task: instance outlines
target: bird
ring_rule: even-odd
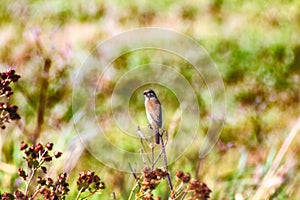
[[[151,89],[148,89],[144,91],[143,94],[145,98],[145,105],[146,115],[149,122],[149,127],[153,130],[154,136],[154,141],[156,144],[160,144],[160,135],[159,130],[162,126],[162,117],[161,104],[155,92]]]

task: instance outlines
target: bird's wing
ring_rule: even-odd
[[[157,100],[149,102],[152,109],[150,110],[154,111],[153,113],[149,113],[151,117],[158,127],[159,128],[163,127],[162,126],[162,115],[160,102]]]

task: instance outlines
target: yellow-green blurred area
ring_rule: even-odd
[[[199,160],[199,147],[210,124],[211,114],[210,95],[206,93],[205,85],[201,79],[194,78],[193,67],[179,57],[160,57],[160,51],[133,52],[121,56],[112,62],[110,68],[115,76],[120,76],[139,66],[154,62],[174,67],[193,87],[199,89],[201,95],[197,95],[201,124],[199,128],[193,126],[198,123],[191,118],[189,126],[191,132],[198,131],[196,139],[180,157],[169,166],[173,181],[177,170],[191,173],[193,177],[205,182],[212,191],[211,199],[251,199],[258,190],[262,190],[264,199],[300,199],[299,161],[300,139],[298,135],[294,137],[280,163],[277,173],[270,178],[267,189],[260,184],[300,114],[300,0],[282,1],[239,1],[235,0],[191,1],[154,0],[114,1],[80,0],[66,1],[0,0],[0,61],[1,71],[12,66],[22,78],[13,86],[14,94],[9,101],[19,107],[20,121],[10,123],[0,134],[0,192],[11,192],[18,188],[24,189],[25,185],[20,180],[16,170],[21,166],[26,169],[19,147],[21,141],[31,142],[37,130],[38,116],[41,103],[41,91],[45,90],[45,102],[44,119],[37,142],[54,142],[54,149],[60,150],[64,153],[62,157],[52,162],[47,175],[52,177],[65,170],[68,174],[71,190],[67,199],[74,199],[76,195],[76,179],[80,171],[94,170],[106,184],[107,189],[100,195],[96,195],[90,199],[111,199],[111,193],[115,192],[117,199],[127,199],[134,183],[134,177],[130,173],[111,168],[102,163],[87,150],[82,141],[93,140],[94,131],[80,107],[72,108],[72,95],[76,74],[90,55],[99,61],[106,59],[93,51],[100,43],[122,32],[143,27],[158,27],[170,29],[184,34],[192,38],[203,47],[216,65],[223,79],[226,92],[226,119],[218,142],[204,159]],[[102,88],[96,91],[82,91],[82,100],[88,92],[96,92],[95,105],[91,101],[91,106],[109,141],[117,148],[130,152],[138,153],[141,147],[135,127],[130,128],[135,131],[130,136],[122,134],[118,126],[112,126],[111,97],[118,80],[112,79],[100,80],[91,71],[84,84]],[[114,105],[117,111],[126,106],[132,121],[146,128],[148,122],[145,113],[142,91],[149,87],[155,89],[167,113],[164,129],[173,128],[173,134],[179,134],[177,125],[182,119],[176,119],[180,102],[170,90],[154,83],[137,87],[135,92],[129,98],[129,105]],[[99,141],[95,140],[91,145],[98,153],[113,160],[124,160],[124,166],[129,166],[125,158],[113,154]],[[155,192],[167,200],[168,183],[164,181]],[[80,138],[74,123],[77,119],[83,120],[80,129],[86,134]],[[45,76],[45,60],[50,60],[49,76]],[[171,135],[170,140],[177,138]]]

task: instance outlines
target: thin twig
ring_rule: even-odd
[[[173,188],[171,180],[170,175],[168,168],[168,164],[167,159],[165,148],[164,142],[162,136],[164,132],[165,132],[167,136],[167,132],[165,131],[161,134],[159,134],[161,146],[162,147],[163,161],[164,159],[165,168],[167,171],[168,172],[167,177],[169,187],[171,192],[172,192]]]
[[[182,196],[180,200],[184,200],[185,196],[186,198],[187,193],[186,191]]]
[[[45,150],[42,154],[41,151],[39,151],[39,154],[38,165],[34,167],[31,169],[31,173],[27,183],[25,191],[25,195],[28,196],[29,188],[30,185],[35,174],[37,170],[38,169],[44,164],[45,160],[43,159],[44,155],[48,152],[46,151]],[[35,192],[34,195],[31,196],[34,197],[36,195]],[[31,199],[33,199],[32,197]]]
[[[139,184],[137,180],[135,180],[135,182],[134,186],[131,190],[128,200],[131,200],[134,192],[135,191],[138,186],[139,188]]]
[[[141,143],[143,152],[146,154],[146,157],[149,163],[151,163],[151,159],[149,157],[147,153],[146,147],[144,146],[143,139],[141,139]],[[147,143],[147,145],[148,145],[148,144]]]
[[[83,186],[79,191],[77,195],[75,200],[78,200],[79,199],[83,189],[85,188]]]
[[[129,162],[129,167],[131,172],[135,179],[135,183],[134,186],[131,191],[130,195],[128,199],[129,200],[132,198],[133,192],[134,192],[136,188],[141,186],[139,182],[139,178],[136,174],[132,168],[132,167]]]
[[[82,199],[86,199],[91,196],[92,196],[97,193],[97,191],[93,191],[95,192],[92,192],[89,194],[81,198]]]
[[[154,156],[155,158],[154,151],[154,146],[152,146],[151,149],[151,156],[152,154],[151,158],[152,156],[151,161],[151,169],[154,170],[155,163],[154,162]]]
[[[112,194],[113,200],[117,200],[115,192],[112,192]]]
[[[36,170],[37,169],[33,168],[30,175],[29,179],[26,185],[25,193],[26,197],[27,195],[28,197],[29,187],[31,183],[33,178],[36,171]]]
[[[175,189],[175,191],[177,191],[174,195],[177,197],[180,197],[181,195],[181,200],[183,200],[186,195],[187,195],[188,189],[187,184],[185,183],[181,183],[178,188],[179,189]],[[174,198],[176,199],[178,198]]]
[[[37,188],[33,194],[32,196],[31,194],[30,200],[33,200],[36,195],[38,194],[41,187],[42,186],[38,185]]]
[[[149,141],[144,135],[140,129],[139,125],[137,128],[137,132],[139,136],[141,139],[141,140],[145,140],[149,148],[150,148],[154,145],[151,144],[153,143]]]
[[[129,168],[131,172],[135,179],[136,181],[138,178],[130,163],[127,164],[129,164]]]
[[[140,149],[140,153],[142,160],[144,166],[148,165],[147,164],[145,159],[143,155],[144,154],[142,149]],[[148,156],[147,158],[149,159]]]
[[[137,132],[138,130],[138,135],[139,135],[142,148],[143,151],[146,155],[146,157],[149,163],[151,164],[153,170],[154,164],[153,166],[154,158],[154,148],[152,144],[150,142],[149,144],[146,138],[141,131],[139,126],[138,125]],[[151,158],[148,156],[146,148],[143,141],[145,140],[149,148],[151,148],[152,154],[152,158]],[[144,165],[148,165],[146,163],[143,155],[142,152],[140,152],[143,160]]]
[[[164,146],[166,146],[168,142],[168,133],[169,132],[165,131],[161,134],[164,134],[165,132],[166,138],[165,136]],[[157,163],[163,152],[162,149],[154,162],[154,165]]]
[[[146,162],[144,158],[143,154],[145,154],[147,159],[149,163],[151,163],[151,159],[149,157],[147,153],[146,147],[144,145],[142,137],[140,141],[141,143],[141,147],[142,145],[141,153],[140,151],[143,161],[144,165],[146,165]]]
[[[154,163],[155,166],[161,156],[163,152],[162,153],[162,149],[159,154],[155,160]]]

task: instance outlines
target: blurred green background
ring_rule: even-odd
[[[107,188],[104,193],[90,199],[110,199],[112,191],[116,193],[117,199],[126,199],[133,185],[134,179],[131,174],[112,169],[99,162],[82,146],[73,124],[74,117],[81,114],[80,110],[72,111],[72,89],[76,72],[100,42],[124,31],[149,26],[167,28],[180,32],[192,38],[205,48],[212,59],[216,64],[224,81],[227,99],[226,104],[227,110],[226,121],[218,143],[205,159],[201,160],[199,169],[198,143],[193,144],[184,155],[170,166],[171,173],[182,170],[207,183],[212,190],[211,199],[223,199],[252,198],[257,190],[261,188],[260,183],[299,115],[300,69],[300,2],[296,0],[284,1],[241,1],[233,0],[193,1],[151,0],[117,1],[77,0],[69,1],[57,0],[47,1],[19,0],[15,1],[1,0],[0,11],[0,64],[2,71],[11,66],[23,77],[14,86],[15,95],[9,100],[19,106],[20,121],[11,123],[0,135],[0,166],[0,191],[13,191],[16,187],[20,187],[16,169],[23,164],[19,146],[22,140],[33,141],[35,133],[40,132],[40,137],[35,141],[42,142],[51,141],[55,143],[54,148],[64,151],[63,158],[50,166],[49,176],[67,170],[71,181],[83,170],[94,170],[106,184]],[[299,136],[294,139],[281,163],[280,171],[271,180],[272,185],[265,193],[265,199],[300,199],[299,161]],[[153,55],[151,51],[146,54],[125,55],[114,61],[113,66],[120,74],[127,72],[131,66],[150,63]],[[139,88],[131,99],[129,109],[135,120],[144,125],[147,123],[144,113],[143,99],[138,93],[145,88]],[[105,127],[112,133],[109,139],[130,151],[138,151],[141,143],[122,139],[116,132],[116,127]],[[203,130],[199,134],[201,139],[209,123],[209,99],[204,95],[198,97]],[[173,116],[178,106],[178,102],[170,101],[175,96],[170,92],[161,91],[158,96],[167,103],[169,117]],[[97,97],[100,102],[107,102],[116,82],[107,80],[102,83],[102,91]],[[190,82],[194,81],[190,71],[185,70],[187,63],[175,59],[160,62],[182,66],[180,71]],[[44,123],[38,128],[38,112],[41,108],[41,86],[45,92]],[[168,186],[165,181],[158,189],[157,194],[164,196]],[[45,78],[45,60],[51,60],[49,76]],[[96,111],[100,113],[109,108],[109,104],[105,103]],[[72,189],[68,199],[73,199],[76,191]],[[76,188],[76,181],[71,182],[71,189]],[[103,148],[99,148],[99,153],[108,154]],[[107,120],[109,116],[104,116],[99,120]],[[96,80],[90,79],[91,85]]]

